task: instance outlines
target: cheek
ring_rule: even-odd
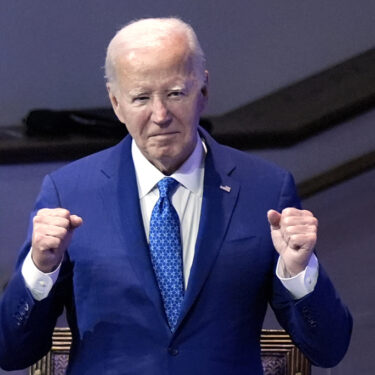
[[[182,124],[185,129],[185,131],[191,129],[195,129],[196,124],[198,119],[199,119],[199,112],[197,109],[196,103],[187,103],[186,105],[182,106],[177,106],[173,109],[173,113],[174,117],[178,120],[180,124]]]
[[[137,139],[141,138],[147,125],[147,116],[142,112],[130,112],[123,116],[126,127],[131,136],[135,139]]]

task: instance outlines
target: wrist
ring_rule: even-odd
[[[61,262],[61,258],[56,264],[55,258],[54,261],[48,260],[50,259],[39,260],[38,257],[34,257],[34,253],[32,250],[31,255],[31,259],[35,266],[38,270],[44,273],[50,273],[55,271],[59,266]]]
[[[283,274],[285,278],[290,278],[295,276],[299,274],[304,271],[308,263],[308,260],[307,262],[302,264],[300,263],[288,263],[287,265],[282,257],[280,257],[280,264]]]

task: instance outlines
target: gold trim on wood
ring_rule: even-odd
[[[311,375],[311,365],[308,360],[299,349],[295,346],[290,337],[285,331],[277,330],[262,330],[261,339],[261,354],[263,358],[267,356],[273,356],[277,357],[284,356],[286,361],[286,370],[285,375]]]
[[[53,333],[51,350],[40,360],[29,368],[29,375],[61,375],[65,374],[65,368],[62,367],[62,365],[56,368],[56,364],[57,360],[67,365],[67,362],[72,341],[72,335],[69,328],[65,327],[56,327]]]

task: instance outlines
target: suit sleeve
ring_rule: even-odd
[[[67,297],[66,293],[71,289],[65,284],[69,283],[69,262],[65,259],[58,279],[47,298],[41,301],[35,300],[26,286],[21,271],[23,262],[31,246],[32,226],[32,219],[39,208],[54,208],[59,206],[59,197],[51,179],[48,175],[43,182],[42,188],[31,215],[27,238],[21,250],[13,276],[9,282],[0,302],[0,367],[6,370],[14,370],[24,368],[34,363],[50,350],[52,333],[58,317],[63,311],[64,302]]]
[[[273,290],[271,300],[271,305],[279,322],[288,332],[297,346],[301,349],[314,365],[324,367],[333,367],[342,359],[347,350],[350,340],[352,328],[352,318],[346,306],[344,306],[333,285],[321,264],[320,263],[317,283],[313,292],[298,300],[294,300],[275,275],[273,279]],[[299,208],[300,205],[293,179],[290,174],[287,174],[280,192],[279,205],[279,210],[291,206]]]

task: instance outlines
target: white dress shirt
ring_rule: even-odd
[[[197,143],[193,152],[180,168],[170,176],[180,183],[171,197],[172,203],[176,210],[180,220],[184,279],[186,288],[188,284],[191,267],[194,258],[196,238],[198,233],[203,195],[204,167],[204,160],[207,152],[204,142],[197,136]],[[147,160],[133,141],[131,151],[135,169],[142,216],[146,236],[148,241],[151,212],[159,197],[157,183],[166,176]],[[318,260],[313,254],[306,269],[294,277],[285,276],[279,260],[276,273],[283,284],[295,299],[301,298],[314,290],[318,275]],[[47,297],[57,278],[60,270],[60,266],[53,272],[46,274],[37,269],[32,260],[30,251],[22,266],[22,272],[26,285],[36,300],[41,300]]]
[[[171,198],[172,203],[177,212],[180,222],[184,280],[185,288],[187,287],[191,268],[195,251],[195,245],[199,227],[203,193],[204,167],[204,162],[206,151],[201,140],[198,136],[195,149],[189,157],[177,171],[170,176],[179,183]],[[158,182],[166,176],[161,172],[146,159],[141,152],[134,141],[132,143],[132,155],[135,169],[141,209],[144,227],[147,240],[149,240],[149,234],[150,222],[152,211],[159,197],[159,191],[157,187]]]

